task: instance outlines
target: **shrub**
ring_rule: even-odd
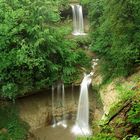
[[[1,119],[0,124],[0,139],[3,140],[7,140],[11,139],[16,140],[26,140],[28,129],[28,125],[20,119],[18,114],[19,114],[17,109],[14,105],[10,104],[11,105],[1,106],[0,111],[0,121]]]
[[[90,11],[90,18],[92,30],[91,34],[92,40],[91,49],[95,52],[101,57],[101,68],[103,75],[104,73],[105,78],[112,78],[120,76],[126,76],[132,72],[134,67],[135,67],[140,64],[139,62],[140,60],[140,31],[139,33],[140,27],[140,21],[139,17],[140,15],[140,11],[138,10],[140,7],[140,1],[138,0],[127,0],[123,1],[109,0],[95,0],[94,2],[90,1],[91,6]]]
[[[90,137],[83,137],[76,139],[79,140],[117,140],[115,137],[110,135],[111,134],[100,133],[100,134]]]
[[[140,103],[138,102],[134,102],[132,107],[128,114],[128,122],[132,123],[134,125],[139,125],[140,123]]]
[[[12,99],[29,92],[40,89],[45,88],[58,80],[62,80],[66,83],[70,83],[76,78],[77,78],[79,66],[83,66],[88,64],[87,58],[85,54],[81,50],[77,49],[76,43],[73,41],[66,38],[68,32],[67,28],[58,26],[61,20],[60,13],[60,9],[65,5],[67,1],[63,0],[54,0],[56,1],[46,0],[39,1],[33,0],[28,0],[24,1],[16,0],[10,1],[4,0],[0,0],[0,61],[0,95]],[[81,60],[86,60],[86,62]]]

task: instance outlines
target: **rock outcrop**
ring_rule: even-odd
[[[140,111],[139,113],[137,108],[137,113],[134,109],[133,111],[138,115],[134,116],[131,113],[131,119],[132,121],[136,119],[137,117],[137,121],[133,123],[128,118],[130,114],[129,113],[130,110],[135,107],[135,105],[139,104],[140,98],[140,69],[138,69],[135,73],[126,78],[118,78],[109,83],[105,85],[101,85],[102,81],[102,77],[101,76],[97,74],[95,77],[93,84],[93,87],[97,88],[98,92],[100,95],[103,107],[103,111],[104,111],[101,121],[99,122],[100,128],[100,132],[109,134],[114,136],[118,139],[125,140],[130,139],[134,134],[138,136],[140,135],[140,131],[137,129],[139,126],[138,119],[140,115]],[[103,127],[108,127],[108,130],[105,130],[105,133]]]
[[[56,97],[55,95],[54,110],[54,114],[52,114],[52,104],[51,94],[51,90],[49,90],[45,92],[47,93],[42,93],[34,95],[33,95],[19,99],[16,104],[19,107],[20,111],[20,116],[22,119],[23,120],[29,124],[30,128],[30,132],[31,132],[36,129],[47,126],[52,124],[53,119],[52,115],[55,117],[56,122],[58,122],[62,120],[63,118],[63,111],[64,109],[60,101],[60,104],[58,104],[57,97],[57,93],[55,93]],[[78,103],[79,95],[79,87],[74,87],[73,92],[74,92],[72,95],[71,90],[71,88],[66,89],[65,102],[65,116],[68,121],[69,119],[74,121],[76,119],[76,115]],[[92,115],[94,111],[93,111],[95,108],[95,100],[93,96],[92,89],[91,89],[89,94],[90,110],[90,115]],[[92,118],[91,116],[90,118]]]

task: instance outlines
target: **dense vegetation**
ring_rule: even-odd
[[[71,31],[70,27],[65,26],[66,22],[62,23],[60,13],[64,7],[67,7],[68,1],[66,0],[9,0],[0,0],[0,98],[8,98],[14,100],[16,99],[16,97],[24,95],[26,93],[33,92],[45,88],[47,88],[53,84],[58,81],[62,81],[66,84],[71,83],[78,78],[80,71],[80,67],[85,67],[89,65],[89,59],[83,51],[83,50],[78,47],[77,41],[69,38],[67,36]],[[12,104],[7,106],[3,105],[0,101],[0,140],[23,140],[27,139],[28,128],[24,122],[19,118],[19,113]]]
[[[67,39],[66,37],[69,32],[69,29],[60,26],[61,19],[60,15],[60,11],[67,5],[67,1],[63,0],[45,0],[39,1],[33,0],[24,0],[26,1],[18,0],[9,0],[11,1],[4,0],[0,0],[0,95],[3,97],[7,97],[13,99],[17,96],[25,94],[25,93],[44,88],[59,80],[63,81],[66,83],[70,83],[78,77],[79,66],[88,65],[88,59],[85,55],[81,49],[77,48],[76,42],[71,39]]]
[[[90,48],[91,48],[93,52],[97,54],[100,60],[100,68],[104,81],[102,82],[107,82],[117,77],[123,76],[128,76],[134,72],[136,68],[140,66],[140,6],[140,1],[138,0],[81,0],[82,3],[89,7],[89,16],[91,28],[91,44]],[[139,128],[140,124],[140,103],[139,105],[140,100],[139,95],[140,92],[139,87],[140,77],[138,74],[136,78],[132,80],[136,82],[136,87],[134,88],[131,84],[122,88],[121,84],[122,84],[120,79],[119,83],[119,87],[116,82],[116,88],[120,94],[120,102],[114,105],[107,116],[106,115],[107,122],[102,122],[105,124],[101,128],[100,133],[95,134],[92,138],[82,138],[78,140],[90,139],[91,140],[110,140],[123,139],[136,140],[139,138],[140,134]],[[121,111],[120,111],[127,102],[129,104]],[[112,116],[116,113],[116,117],[111,120]],[[99,91],[102,86],[102,85],[101,84],[98,88]],[[130,85],[133,87],[131,89]]]
[[[23,140],[27,138],[28,126],[27,124],[20,119],[18,114],[18,110],[13,104],[9,104],[5,103],[7,104],[1,104],[0,111],[0,115],[1,113],[0,118],[0,140]]]
[[[7,98],[15,100],[17,96],[21,96],[26,93],[33,92],[50,86],[58,81],[62,81],[66,84],[72,83],[75,80],[77,80],[81,67],[89,67],[90,60],[79,46],[87,46],[91,40],[91,44],[90,47],[93,52],[97,54],[100,60],[101,71],[106,81],[120,76],[127,76],[133,72],[140,64],[140,0],[80,0],[79,2],[85,5],[88,9],[91,28],[90,33],[90,38],[80,37],[73,39],[68,36],[71,32],[69,25],[66,26],[67,22],[63,18],[63,23],[62,23],[60,11],[63,11],[68,5],[68,0],[0,0],[0,98]],[[129,125],[130,131],[122,134],[125,139],[137,140],[140,134],[139,130],[140,128],[140,100],[139,96],[140,90],[140,78],[137,81],[137,87],[125,89],[120,84],[116,86],[121,95],[121,102],[113,107],[110,113],[107,117],[110,119],[115,111],[122,107],[125,102],[129,102],[130,107],[126,114],[125,118],[119,117],[114,121],[115,127],[112,128],[109,124],[102,126],[101,133],[99,133],[90,138],[80,138],[78,139],[103,140],[116,140],[117,138],[114,134],[116,126],[125,129],[125,125]],[[19,117],[17,109],[12,104],[8,105],[4,105],[0,101],[0,140],[7,140],[11,139],[16,140],[25,140],[28,132],[28,127]]]
[[[105,0],[94,0],[94,2],[91,0],[89,3],[90,10],[89,11],[92,33],[91,31],[92,42],[91,46],[92,50],[98,54],[102,61],[101,64],[101,68],[102,72],[106,79],[121,76],[126,76],[131,73],[133,72],[134,68],[140,64],[140,9],[140,1],[138,0]]]

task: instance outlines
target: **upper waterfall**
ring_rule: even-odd
[[[72,34],[75,35],[86,35],[86,33],[84,33],[84,26],[83,13],[82,6],[78,4],[73,4],[75,5],[71,4],[73,16],[73,30]]]

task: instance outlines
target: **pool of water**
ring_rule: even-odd
[[[35,140],[33,139],[40,140],[76,140],[76,136],[74,136],[71,132],[72,125],[75,123],[71,121],[68,121],[68,126],[69,127],[65,128],[61,126],[57,126],[54,128],[51,126],[44,127],[37,129],[33,132],[34,136],[35,137],[28,139],[31,140]]]
[[[69,87],[65,89],[66,110],[67,108],[66,113],[67,128],[65,128],[62,126],[57,126],[53,128],[51,124],[52,123],[46,123],[46,118],[48,115],[49,112],[51,114],[52,105],[51,98],[51,90],[44,91],[43,93],[40,93],[26,97],[19,99],[16,103],[17,105],[20,109],[20,114],[22,119],[27,122],[30,126],[30,132],[31,132],[29,137],[28,140],[76,140],[76,136],[72,135],[74,134],[70,132],[72,127],[75,123],[77,108],[79,97],[80,87],[74,87],[73,91],[73,95],[71,87]],[[90,118],[93,118],[93,114],[96,107],[96,100],[91,87],[89,90],[90,114]],[[57,93],[55,93],[55,106],[57,106]],[[63,119],[62,118],[58,119],[57,115],[56,117],[56,122],[60,122],[58,121]],[[72,112],[76,106],[75,112],[70,113],[72,107]],[[57,107],[55,111],[57,111],[60,109],[58,108]],[[91,119],[90,123],[92,121]]]

